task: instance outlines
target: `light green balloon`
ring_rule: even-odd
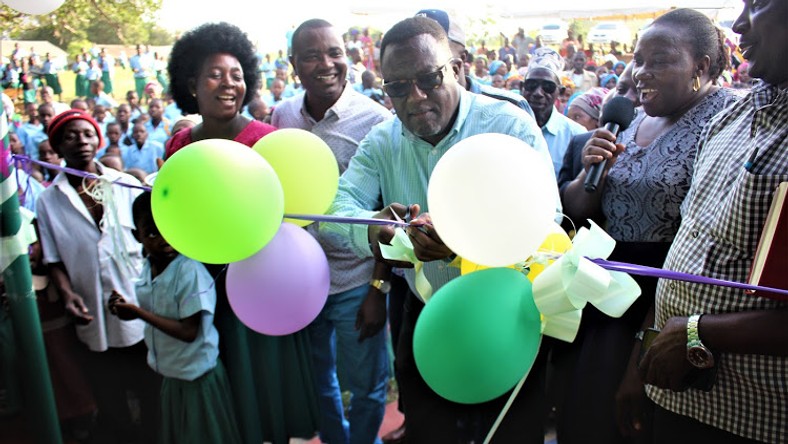
[[[541,333],[540,314],[533,300],[530,281],[520,272],[506,268],[491,268],[465,275],[451,281],[436,292],[421,312],[414,331],[414,355],[417,367],[426,383],[439,395],[451,401],[468,404],[485,402],[497,398],[513,388],[532,366],[538,351]]]
[[[262,138],[253,146],[254,150],[264,157],[277,173],[284,192],[284,214],[300,214],[321,215],[326,213],[334,199],[338,188],[339,170],[337,161],[332,150],[321,138],[306,130],[291,128],[278,130]],[[311,221],[285,219],[285,221],[301,226],[309,225]]]
[[[191,144],[178,151],[164,163],[156,178],[152,191],[151,201],[154,220],[162,236],[178,251],[186,256],[204,263],[222,264],[240,261],[260,251],[275,235],[282,221],[283,213],[283,191],[276,174],[271,166],[249,147],[234,141],[219,139],[206,139]]]

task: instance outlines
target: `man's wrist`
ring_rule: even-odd
[[[390,281],[381,279],[377,279],[373,278],[369,284],[372,288],[374,288],[383,294],[388,294],[391,289],[391,285]]]

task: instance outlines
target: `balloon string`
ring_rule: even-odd
[[[508,411],[515,400],[528,376],[533,366],[532,364],[526,372],[522,379],[517,383],[501,412],[496,419],[483,443],[485,444],[489,444],[492,438],[499,427]],[[540,334],[539,342],[537,346],[537,354],[541,346],[542,336]]]

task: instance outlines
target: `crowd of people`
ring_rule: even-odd
[[[287,56],[260,56],[244,31],[228,23],[206,23],[180,36],[166,61],[139,45],[128,63],[136,85],[117,103],[111,79],[90,70],[103,59],[76,57],[77,98],[65,106],[50,72],[26,102],[22,121],[9,119],[11,150],[54,166],[26,166],[20,169],[20,203],[35,213],[39,240],[30,253],[58,412],[65,435],[80,442],[107,443],[286,443],[293,438],[343,444],[484,442],[503,408],[509,408],[491,440],[497,443],[543,443],[547,424],[555,423],[558,443],[788,443],[788,333],[788,304],[730,288],[635,276],[642,294],[621,318],[610,318],[588,305],[573,343],[545,338],[523,389],[477,405],[452,402],[435,393],[419,374],[413,351],[414,330],[425,304],[412,264],[384,259],[379,248],[395,236],[395,226],[325,223],[308,226],[328,258],[331,281],[327,302],[312,324],[292,335],[266,336],[245,326],[227,303],[224,265],[202,264],[175,251],[160,234],[151,211],[150,193],[115,185],[113,194],[100,193],[101,177],[134,185],[146,183],[179,150],[201,139],[228,139],[250,146],[280,128],[299,128],[321,137],[335,155],[341,175],[330,215],[411,221],[406,233],[434,291],[461,275],[454,254],[431,224],[427,199],[428,178],[439,159],[458,142],[481,133],[514,135],[538,153],[539,167],[555,178],[555,218],[570,234],[591,219],[617,240],[610,259],[740,282],[746,281],[773,193],[788,177],[788,68],[779,60],[787,49],[786,1],[747,0],[732,29],[742,36],[739,48],[705,15],[693,9],[673,9],[645,27],[627,55],[613,45],[603,54],[570,33],[561,45],[549,47],[519,31],[497,51],[471,44],[454,18],[443,10],[423,9],[375,38],[365,30],[344,33],[322,18],[304,21],[289,33]],[[403,424],[387,436],[379,436],[391,379],[390,346]],[[605,128],[605,105],[620,100],[630,102],[636,116],[618,135]],[[601,182],[590,192],[584,182],[601,163]],[[660,331],[647,349],[641,342],[648,329]]]

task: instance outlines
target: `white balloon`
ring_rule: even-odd
[[[552,165],[528,144],[511,136],[500,134],[483,134],[470,137],[456,144],[438,161],[431,175],[428,190],[428,209],[437,233],[448,247],[458,255],[478,264],[489,266],[506,266],[525,260],[537,250],[553,226],[557,199],[557,184],[551,172]]]
[[[25,14],[37,15],[47,14],[59,8],[64,2],[64,0],[3,0],[4,3],[11,8]]]

